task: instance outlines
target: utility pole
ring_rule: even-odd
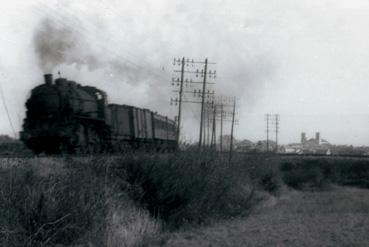
[[[203,132],[203,142],[202,147],[205,148],[207,143],[206,144],[207,138],[207,120],[206,122],[207,116],[207,111],[208,110],[204,109],[204,117]]]
[[[204,116],[204,112],[205,94],[206,87],[207,69],[208,60],[206,57],[205,61],[204,70],[203,81],[202,94],[201,109],[200,126],[199,143],[199,148],[201,151],[202,138],[203,124]]]
[[[183,56],[181,63],[181,70],[180,85],[179,96],[178,113],[177,133],[177,145],[179,145],[180,137],[181,119],[182,104],[183,90],[184,73],[185,59]]]
[[[279,125],[279,114],[275,114],[275,128],[276,138],[275,136],[276,140],[276,152],[278,152],[278,141]]]
[[[232,120],[234,111],[233,107],[235,107],[235,97],[229,97],[217,96],[215,100],[213,105],[216,109],[214,113],[215,113],[215,127],[216,125],[216,121],[219,121],[220,121],[220,147],[219,151],[222,152],[223,150],[223,130],[224,122],[231,122],[232,125]],[[232,110],[224,110],[225,107],[232,107]],[[234,115],[233,124],[234,125],[237,121]],[[216,126],[214,129],[216,130]],[[215,139],[216,141],[216,136]],[[231,144],[226,144],[229,145]]]
[[[212,134],[211,143],[212,149],[216,150],[216,115],[217,111],[216,113],[217,108],[215,104],[214,106],[213,113],[213,119],[212,130]]]
[[[230,149],[229,158],[229,162],[231,162],[233,150],[233,134],[234,130],[235,116],[236,102],[236,98],[234,98],[233,106],[232,121],[231,132]]]
[[[270,114],[266,114],[265,117],[266,115],[266,127],[267,141],[266,139],[267,143],[267,148],[266,152],[269,152],[269,120]]]
[[[14,138],[17,138],[17,134],[14,127],[10,114],[7,104],[3,91],[0,85],[0,95],[2,100],[3,106],[7,115],[7,116],[9,123],[14,135]],[[2,72],[1,75],[3,76]]]
[[[207,124],[207,146],[211,145],[210,144],[210,127],[211,129],[210,125],[211,111],[210,106],[211,105],[207,104],[206,114]]]
[[[221,103],[221,109],[220,124],[220,152],[222,152],[223,148],[223,103]]]
[[[210,92],[210,90],[206,91],[207,84],[215,84],[215,82],[207,82],[208,78],[212,79],[216,79],[216,70],[208,70],[208,65],[212,65],[216,63],[211,63],[205,58],[205,62],[192,60],[183,58],[174,58],[173,65],[181,66],[181,70],[174,70],[175,73],[180,73],[180,77],[173,77],[171,85],[179,89],[171,91],[177,93],[178,93],[178,97],[172,98],[170,100],[170,104],[173,105],[178,106],[178,113],[177,120],[178,124],[177,128],[177,142],[180,143],[180,138],[182,114],[182,109],[183,103],[190,103],[201,104],[200,132],[199,141],[199,149],[201,149],[201,146],[206,144],[206,135],[205,130],[206,126],[205,109],[205,103],[208,103],[210,96],[215,94],[214,91]],[[199,64],[204,65],[203,69],[199,70],[189,69],[189,65],[195,66],[195,64]],[[195,79],[193,82],[193,78],[185,78],[187,74],[191,74],[204,80],[198,81]],[[188,94],[193,94],[193,99],[188,99],[184,98]],[[196,88],[192,90],[184,90],[184,87],[188,87],[192,88]],[[194,99],[198,97],[199,99],[201,96],[201,101]],[[196,87],[200,86],[201,84],[202,90]]]

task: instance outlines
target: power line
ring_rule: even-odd
[[[183,103],[188,103],[201,104],[200,128],[199,145],[200,150],[201,146],[206,143],[206,135],[203,136],[204,132],[204,110],[205,104],[212,103],[210,102],[213,97],[215,93],[214,91],[206,90],[206,84],[214,84],[216,83],[207,81],[207,78],[216,78],[216,71],[208,70],[208,64],[216,64],[214,63],[208,63],[208,59],[205,59],[205,62],[199,61],[195,61],[192,59],[187,58],[187,59],[183,57],[182,59],[178,58],[179,59],[174,58],[173,63],[174,67],[176,65],[181,66],[181,70],[174,70],[174,73],[181,73],[180,77],[172,77],[172,86],[179,87],[179,90],[173,90],[174,93],[179,93],[178,97],[172,98],[170,100],[170,104],[178,106],[178,125],[181,126],[181,109]],[[195,64],[199,64],[204,65],[203,69],[190,70],[185,68],[191,65],[193,68]],[[187,90],[183,90],[184,84],[187,88],[188,86],[193,87],[202,84],[202,89]],[[184,77],[185,74],[189,74],[199,79],[202,78],[202,81],[194,79],[189,79]],[[184,94],[192,94],[194,99],[190,100],[187,99],[183,100]],[[201,98],[200,101],[195,99],[198,97]],[[179,135],[180,128],[178,128],[178,139]]]
[[[275,131],[276,137],[275,135],[276,145],[276,152],[278,152],[278,142],[279,126],[279,114],[275,114],[274,117],[275,115]]]
[[[5,109],[9,123],[13,132],[14,136],[15,139],[16,137],[16,132],[11,119],[8,108],[6,102],[5,97],[3,93],[2,87],[0,85],[0,93],[2,100],[4,109]]]
[[[202,135],[203,128],[204,114],[204,110],[205,96],[206,84],[207,68],[208,60],[207,58],[205,59],[204,74],[203,82],[202,95],[201,108],[200,125],[199,143],[199,148],[201,151]]]
[[[278,143],[279,125],[279,114],[265,114],[266,125],[267,143],[267,152],[269,152],[269,144],[270,146],[269,139],[269,134],[270,132],[274,132],[275,134],[275,141],[276,147],[275,151],[278,151]],[[271,124],[274,128],[270,129],[271,125],[270,127]]]
[[[177,132],[177,145],[179,145],[180,133],[181,118],[182,106],[183,89],[184,73],[185,59],[183,56],[181,63],[181,76],[180,83],[179,98],[178,115]]]
[[[215,121],[220,121],[220,150],[222,153],[223,149],[223,126],[224,122],[231,122],[231,133],[232,131],[233,125],[238,124],[238,120],[234,117],[236,105],[235,104],[236,98],[234,97],[225,96],[221,95],[222,96],[214,96],[213,103],[213,107],[214,107],[218,110],[219,108],[219,111],[215,111],[216,117]],[[230,107],[232,107],[233,110],[226,109]]]
[[[266,146],[266,152],[269,152],[269,126],[270,116],[271,116],[270,114],[266,114],[265,117],[266,117],[265,121],[266,119],[266,132],[267,138],[266,143],[267,141]]]
[[[230,163],[232,159],[233,147],[233,133],[234,131],[235,117],[236,102],[236,98],[234,98],[233,107],[232,121],[231,134],[230,150],[229,157],[229,161]]]

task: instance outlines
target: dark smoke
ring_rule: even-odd
[[[65,64],[67,65],[71,64],[75,64],[78,66],[87,66],[89,70],[93,70],[97,68],[99,63],[95,56],[93,56],[90,48],[81,35],[74,30],[60,25],[54,21],[48,18],[46,18],[41,22],[34,35],[35,50],[38,56],[40,68],[45,72],[50,72],[58,66]]]
[[[107,44],[102,44],[95,40],[89,39],[84,35],[87,29],[79,22],[77,26],[66,21],[62,24],[50,18],[46,18],[39,25],[34,34],[34,41],[35,49],[38,59],[40,68],[47,73],[55,71],[59,67],[63,65],[75,65],[76,70],[80,70],[84,67],[87,67],[89,71],[101,70],[108,75],[113,75],[117,80],[124,81],[133,84],[137,84],[141,82],[148,82],[159,79],[157,74],[151,72],[147,65],[146,69],[136,64],[128,62],[124,59],[124,54],[121,55],[114,52],[115,48],[111,47]]]

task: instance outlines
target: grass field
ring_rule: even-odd
[[[218,222],[210,226],[191,229],[171,234],[162,235],[156,244],[162,246],[277,246],[302,246],[306,247],[317,246],[328,246],[332,247],[341,246],[369,246],[369,191],[364,189],[336,187],[324,192],[286,191],[279,198],[271,197],[256,209],[247,217]]]
[[[363,246],[368,240],[363,234],[368,216],[369,161],[365,159],[350,158],[285,157],[270,155],[235,155],[232,164],[228,162],[227,156],[211,153],[200,154],[194,153],[161,154],[135,153],[118,156],[8,158],[0,158],[0,246],[149,246],[153,245],[182,246],[235,246],[248,246],[292,246],[341,246]]]

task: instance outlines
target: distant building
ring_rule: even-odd
[[[255,146],[256,146],[252,141],[245,139],[241,141],[238,141],[235,145],[235,151],[242,152],[250,152],[255,150]]]
[[[276,151],[277,147],[277,145],[275,141],[269,140],[270,141],[264,140],[262,140],[257,142],[255,147],[255,151],[260,152],[272,152]]]
[[[283,153],[294,154],[302,154],[303,152],[303,145],[300,143],[293,143],[285,145],[282,146],[280,151]]]
[[[323,154],[330,155],[331,153],[331,144],[327,141],[323,139],[321,141],[320,132],[316,132],[315,134],[315,138],[307,139],[306,133],[302,131],[301,136],[301,143],[293,143],[282,146],[284,147],[280,150],[285,153],[307,154]]]

